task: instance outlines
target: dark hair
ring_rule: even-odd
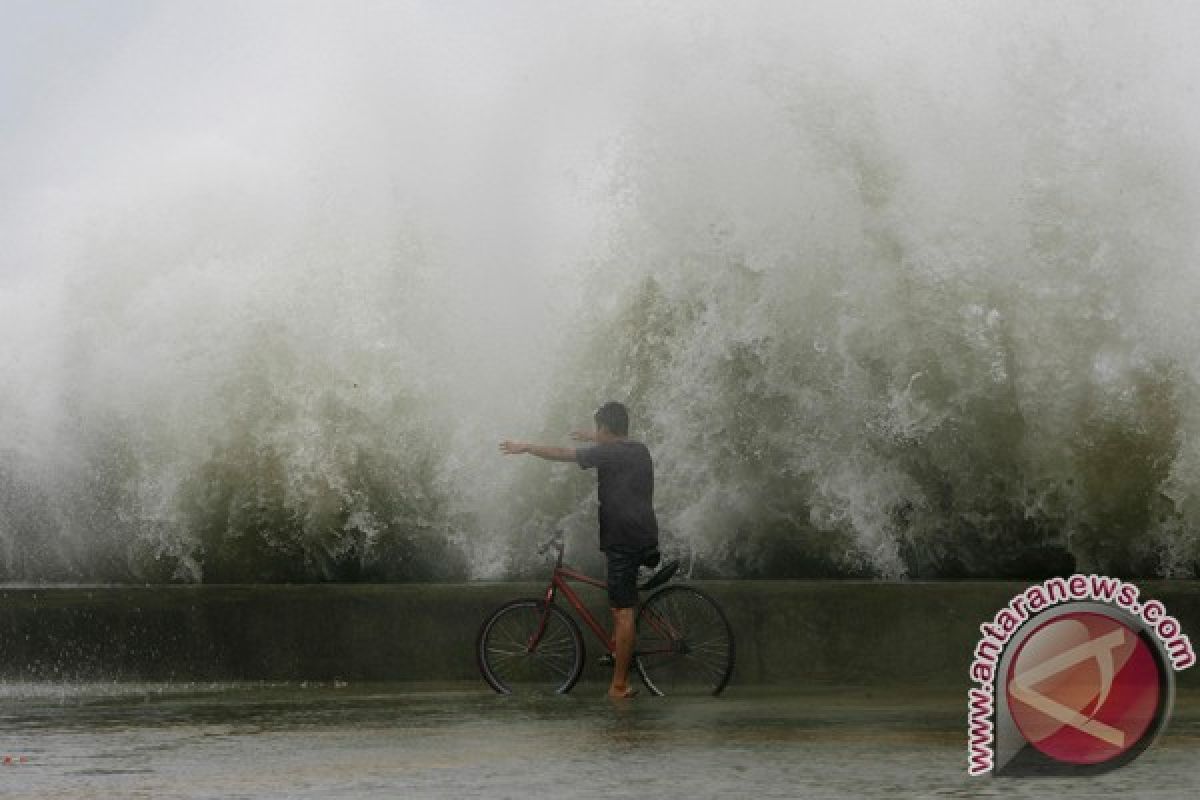
[[[627,409],[622,403],[611,401],[601,406],[595,413],[594,418],[597,427],[603,427],[611,433],[617,436],[628,436],[628,427],[629,421]]]

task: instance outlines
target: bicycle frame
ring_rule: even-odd
[[[570,585],[570,580],[602,589],[606,588],[606,583],[583,573],[575,568],[563,564],[565,543],[560,537],[554,545],[558,551],[550,583],[544,592],[544,609],[537,629],[526,646],[530,652],[536,649],[544,633],[552,606],[558,594],[562,594],[585,624],[604,646],[608,654],[615,655],[615,642],[609,632],[596,618],[584,604],[582,600]],[[661,619],[656,614],[656,619],[648,619],[649,624],[661,634],[666,641],[674,641],[679,638],[669,621]],[[666,650],[639,651],[643,655],[673,651],[670,647]]]
[[[542,637],[549,614],[549,610],[559,592],[563,595],[586,625],[603,645],[608,653],[615,653],[615,643],[609,632],[586,607],[579,596],[567,582],[574,581],[600,588],[605,588],[605,583],[562,563],[565,544],[560,538],[556,544],[557,556],[550,583],[545,591],[544,598],[545,609],[539,626],[529,643],[530,651],[534,650]]]

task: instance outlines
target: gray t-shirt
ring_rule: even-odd
[[[653,507],[654,478],[652,461],[647,448],[640,442],[625,439],[576,450],[576,461],[582,469],[596,468],[598,472],[599,520],[599,542],[601,550],[656,546],[658,542],[658,526]]]

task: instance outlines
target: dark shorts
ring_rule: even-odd
[[[657,552],[657,547],[644,548],[611,548],[605,551],[607,562],[607,591],[611,608],[631,608],[638,605],[637,579],[639,566],[650,561],[653,554]]]

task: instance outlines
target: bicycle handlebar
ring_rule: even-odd
[[[542,556],[555,548],[562,549],[564,542],[564,532],[561,530],[557,530],[552,537],[537,548],[537,553]]]

